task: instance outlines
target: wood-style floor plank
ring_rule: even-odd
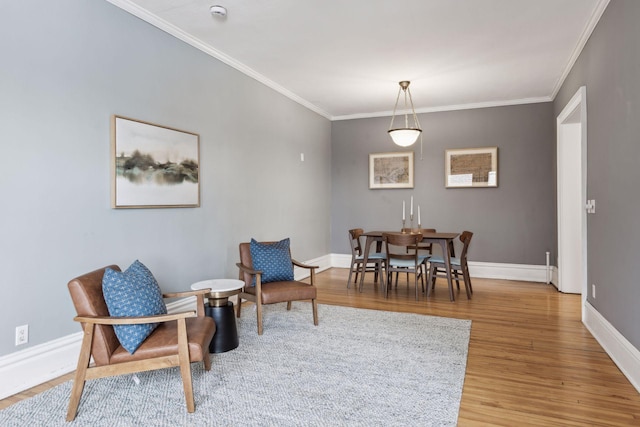
[[[553,286],[535,283],[473,278],[473,299],[467,300],[465,293],[456,291],[456,301],[450,303],[445,281],[439,279],[433,296],[415,301],[414,289],[402,278],[386,299],[373,282],[373,274],[367,274],[362,294],[353,285],[347,290],[348,270],[333,268],[317,275],[318,303],[380,310],[415,313],[473,320],[466,374],[458,421],[459,426],[640,426],[640,395],[618,369],[581,322],[580,296],[559,293]],[[70,374],[0,401],[1,409],[72,378]]]

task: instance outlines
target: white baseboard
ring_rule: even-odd
[[[469,269],[471,277],[499,279],[536,282],[546,283],[547,279],[547,267],[543,265],[506,264],[502,263],[477,262],[469,261]],[[550,267],[552,270],[556,267]]]
[[[79,332],[58,339],[1,357],[0,362],[0,400],[75,370],[83,333]],[[640,391],[640,352],[636,349],[599,314],[591,305],[587,303],[584,312],[585,325],[633,385]],[[546,282],[546,266],[470,262],[470,272],[472,277],[477,277],[540,282]],[[349,268],[352,256],[343,254],[330,254],[304,262],[308,264],[319,266],[318,272],[334,267],[341,268]],[[168,312],[175,312],[193,309],[195,298],[187,298],[167,304]],[[309,276],[308,270],[296,268],[293,273],[297,281]]]
[[[75,370],[82,339],[82,332],[73,334],[19,351],[0,358],[0,377],[4,379],[0,384],[0,400],[4,398],[51,380]]]
[[[546,265],[534,265],[512,264],[499,263],[475,262],[469,261],[469,268],[471,277],[500,279],[537,282],[546,283],[547,278]],[[331,267],[342,268],[349,268],[351,261],[351,255],[345,254],[330,254]],[[551,267],[552,271],[556,267]]]
[[[636,348],[623,336],[588,302],[586,302],[583,311],[584,324],[598,342],[634,387],[640,392],[640,351]]]

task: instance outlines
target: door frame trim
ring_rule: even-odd
[[[578,111],[580,115],[581,143],[581,201],[586,204],[587,196],[587,111],[586,86],[581,86],[564,108],[557,118],[557,145],[556,150],[557,162],[556,167],[557,205],[558,249],[558,288],[561,289],[561,249],[562,245],[561,238],[561,203],[560,172],[561,160],[560,156],[561,132],[562,126],[569,123],[578,123],[568,121]],[[581,208],[581,216],[577,219],[581,222],[582,272],[581,284],[582,306],[584,308],[586,302],[588,293],[587,260],[588,253],[587,248],[587,214],[584,204]],[[584,309],[582,311],[582,319],[584,322],[585,313]]]

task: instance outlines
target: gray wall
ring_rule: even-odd
[[[66,286],[69,278],[113,262],[125,268],[137,258],[149,266],[165,291],[187,289],[191,283],[207,278],[236,277],[237,246],[242,240],[291,238],[295,258],[310,259],[329,253],[330,157],[330,122],[222,63],[104,1],[66,0],[58,1],[0,2],[0,140],[2,151],[0,230],[1,289],[0,356],[26,348],[14,346],[15,326],[30,324],[30,346],[80,331]],[[110,208],[110,115],[118,114],[200,134],[201,186],[201,207],[189,209],[150,209],[116,210]],[[300,152],[305,152],[305,162],[300,162]]]
[[[332,122],[332,228],[331,237],[332,253],[350,253],[346,230],[358,227],[366,229],[401,229],[402,199],[409,203],[410,196],[414,195],[414,205],[421,204],[422,227],[446,231],[473,231],[474,235],[469,251],[469,260],[476,261],[541,265],[545,263],[545,251],[555,251],[554,231],[553,170],[552,158],[554,138],[553,107],[550,103],[420,114],[419,119],[423,129],[423,160],[420,160],[420,143],[406,149],[393,145],[387,133],[389,118],[379,118]],[[444,181],[445,150],[450,148],[481,147],[498,146],[498,188],[470,188],[446,189]],[[380,189],[372,190],[368,188],[368,153],[415,151],[415,189]]]
[[[612,0],[556,98],[554,103],[555,115],[559,114],[580,86],[586,86],[587,114],[587,198],[596,200],[596,213],[587,216],[588,250],[588,284],[597,284],[597,298],[588,295],[589,302],[628,340],[636,347],[640,349],[640,311],[637,306],[640,301],[640,264],[637,259],[640,252],[640,199],[638,195],[640,148],[640,51],[638,43],[640,39],[640,2],[633,0]]]

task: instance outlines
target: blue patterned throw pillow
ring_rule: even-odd
[[[120,272],[107,268],[103,277],[103,293],[110,315],[116,317],[148,316],[168,313],[162,297],[162,293],[154,276],[140,261],[136,260],[126,271]],[[156,322],[151,324],[123,325],[114,325],[114,330],[120,343],[132,355],[142,343],[158,325]]]
[[[290,239],[287,238],[275,243],[268,244],[258,242],[252,238],[250,244],[250,249],[254,270],[262,271],[261,283],[266,283],[278,281],[289,281],[294,280],[293,266],[290,254]],[[252,284],[255,287],[255,278]]]

